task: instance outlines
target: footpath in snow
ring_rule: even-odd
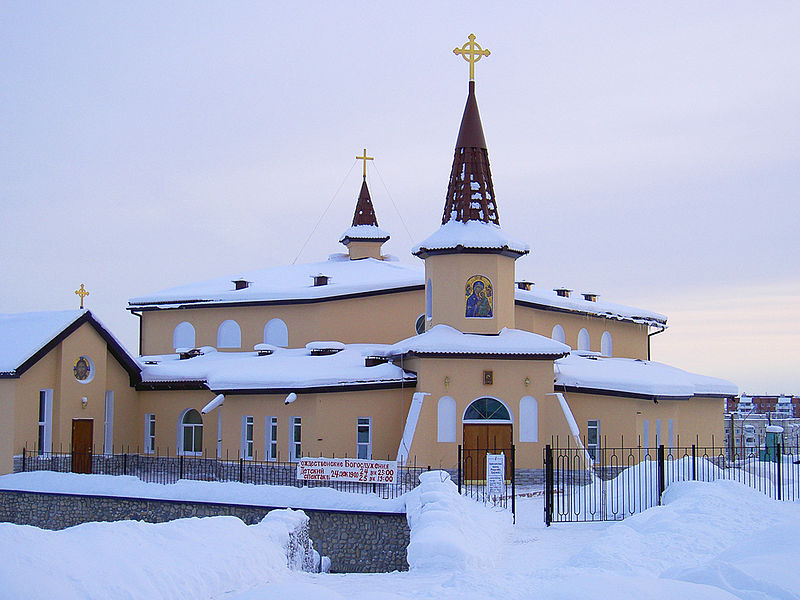
[[[455,487],[443,472],[426,473],[420,487],[403,497],[411,527],[410,572],[381,574],[313,574],[289,570],[276,532],[266,522],[248,527],[232,517],[189,519],[155,525],[131,522],[86,524],[58,532],[0,523],[0,552],[7,559],[0,564],[0,590],[14,598],[206,598],[245,600],[285,598],[369,600],[485,598],[567,600],[603,599],[800,600],[800,549],[800,504],[772,500],[756,491],[729,481],[673,483],[664,494],[663,505],[614,523],[558,524],[546,529],[542,523],[542,498],[520,498],[517,502],[517,525],[511,526],[508,512],[498,512],[458,496]]]

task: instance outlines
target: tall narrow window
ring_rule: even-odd
[[[526,396],[520,399],[520,442],[538,442],[538,404],[535,398],[531,396]]]
[[[430,278],[427,281],[425,292],[426,296],[426,318],[430,320],[432,317],[432,282]]]
[[[646,448],[649,446],[649,420],[644,419],[643,424],[643,433],[642,446]]]
[[[448,396],[444,396],[438,400],[437,413],[437,442],[456,442],[457,424],[457,412],[455,399]]]
[[[113,450],[113,430],[114,408],[114,391],[106,391],[105,396],[104,429],[104,454],[112,454]]]
[[[194,348],[196,343],[196,337],[195,330],[191,323],[187,322],[182,322],[176,326],[173,333],[173,348],[177,349],[182,348]]]
[[[601,354],[609,357],[613,356],[613,342],[611,334],[606,330],[601,337]]]
[[[185,455],[193,455],[198,456],[202,454],[203,431],[203,424],[201,415],[196,409],[189,409],[182,414],[180,425],[181,427],[181,435],[179,438],[181,452]]]
[[[154,412],[145,414],[144,433],[144,450],[145,454],[151,454],[155,453],[155,431],[156,421]]]
[[[226,320],[219,325],[217,339],[217,348],[241,348],[241,329],[237,322],[233,320]]]
[[[566,343],[566,339],[565,332],[563,328],[560,324],[556,324],[553,328],[551,335],[551,338],[556,341],[563,343]]]
[[[357,420],[357,458],[362,459],[372,459],[372,417],[359,417]]]
[[[251,460],[254,458],[254,416],[242,416],[242,429],[241,452],[242,459]]]
[[[52,415],[53,393],[52,389],[39,390],[38,432],[38,446],[37,450],[39,455],[52,451]]]
[[[668,423],[668,446],[670,450],[673,448],[674,430],[674,420],[669,418]]]
[[[277,439],[278,419],[274,416],[267,416],[265,419],[265,452],[266,460],[273,461],[277,461]]]
[[[301,433],[301,417],[292,417],[292,434],[290,442],[290,454],[291,460],[295,461],[302,458]]]
[[[586,328],[582,328],[578,335],[578,350],[585,351],[590,351],[590,336]]]
[[[656,423],[655,430],[656,442],[656,446],[660,446],[662,444],[661,431],[661,420],[657,418]]]
[[[593,460],[597,459],[597,454],[600,442],[600,420],[589,420],[587,424],[587,451]]]

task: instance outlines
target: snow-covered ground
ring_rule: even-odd
[[[288,570],[276,549],[275,535],[265,524],[248,527],[232,518],[189,519],[157,525],[130,522],[85,524],[58,533],[0,523],[0,598],[212,598],[235,600],[286,598],[359,600],[480,598],[605,599],[800,599],[800,548],[800,503],[773,501],[759,492],[729,481],[673,483],[664,494],[663,504],[618,522],[543,526],[541,497],[523,497],[517,501],[517,524],[511,527],[507,513],[498,513],[453,495],[453,486],[431,477],[407,497],[412,531],[410,572],[382,574],[311,574]]]

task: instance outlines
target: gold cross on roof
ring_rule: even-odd
[[[455,48],[453,52],[457,55],[461,55],[466,60],[470,63],[470,81],[475,81],[474,70],[475,63],[479,61],[481,57],[490,55],[490,51],[488,49],[484,49],[474,41],[476,36],[473,34],[468,35],[469,41],[460,48]]]
[[[84,307],[84,298],[90,294],[85,288],[83,283],[82,282],[79,289],[74,291],[74,293],[80,297],[80,308],[83,309]]]
[[[363,155],[361,156],[356,156],[356,159],[364,161],[363,162],[363,174],[364,180],[366,177],[366,165],[367,165],[366,161],[369,160],[374,160],[374,157],[371,157],[367,156],[367,152],[365,147],[363,150]]]

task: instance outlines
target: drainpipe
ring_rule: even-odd
[[[666,327],[662,326],[661,328],[651,333],[647,333],[647,360],[650,361],[651,359],[651,342],[650,338],[656,335],[665,331]]]

